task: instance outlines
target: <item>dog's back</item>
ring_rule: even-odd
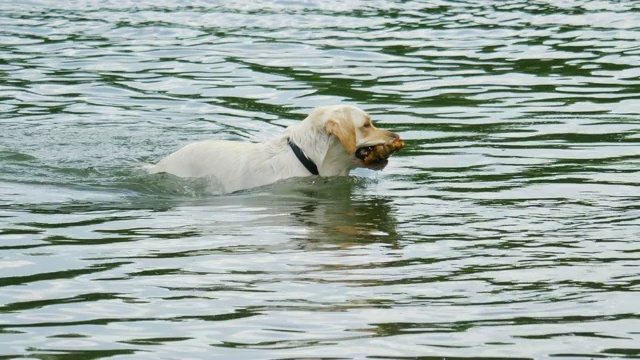
[[[200,178],[204,177],[214,179],[223,186],[225,192],[231,192],[242,189],[265,185],[288,177],[304,175],[306,170],[298,163],[286,144],[286,140],[281,140],[264,143],[255,143],[214,140],[201,141],[187,145],[163,159],[157,164],[147,169],[151,173],[166,172],[180,177],[191,178]]]

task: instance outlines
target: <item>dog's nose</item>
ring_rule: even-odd
[[[399,134],[393,132],[389,132],[389,136],[393,138],[393,140],[396,140],[400,138]]]

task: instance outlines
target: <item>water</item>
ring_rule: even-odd
[[[115,359],[472,358],[640,358],[639,264],[640,204],[640,5],[633,1],[446,1],[424,2],[361,1],[187,2],[94,1],[90,2],[1,1],[0,22],[0,359]],[[207,182],[145,175],[139,164],[152,163],[186,143],[207,138],[259,141],[275,135],[319,105],[350,103],[369,111],[378,125],[400,133],[408,145],[383,172],[357,171],[348,178],[296,180],[230,195],[218,195]]]

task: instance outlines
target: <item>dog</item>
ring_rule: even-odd
[[[372,123],[369,115],[358,107],[347,105],[335,105],[315,108],[304,120],[297,124],[289,126],[282,135],[261,143],[252,143],[218,140],[208,140],[189,144],[169,155],[147,170],[151,173],[167,173],[186,178],[209,178],[219,184],[226,193],[262,186],[292,177],[321,176],[346,176],[352,170],[360,166],[380,171],[387,165],[389,156],[404,147],[404,143],[396,133],[376,128]]]

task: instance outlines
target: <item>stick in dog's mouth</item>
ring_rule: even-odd
[[[364,161],[367,156],[373,151],[374,147],[375,146],[369,146],[365,147],[362,147],[357,149],[355,156],[360,159]]]
[[[366,166],[373,165],[381,164],[386,162],[390,155],[398,151],[404,147],[404,141],[398,138],[397,138],[392,141],[387,143],[378,145],[361,147],[356,150],[355,156],[362,161]]]

